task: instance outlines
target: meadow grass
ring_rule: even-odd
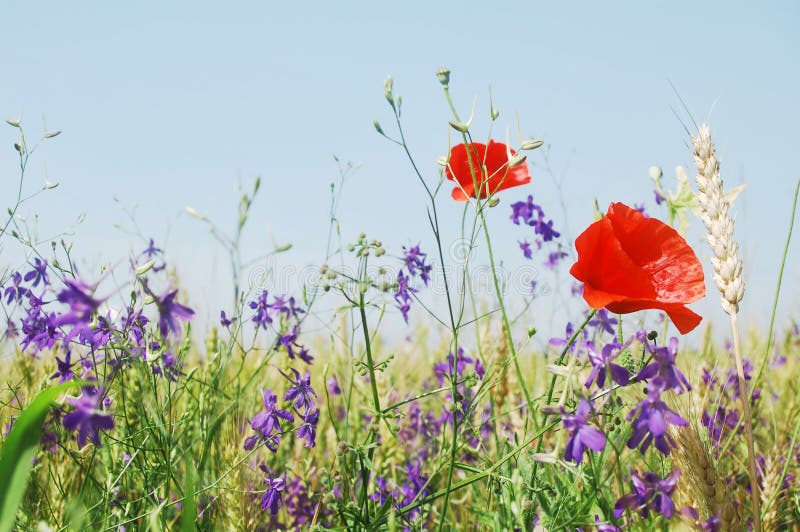
[[[472,136],[474,115],[464,122],[450,99],[450,73],[444,68],[437,73],[459,142],[434,178],[413,158],[403,131],[401,103],[390,77],[384,86],[394,128],[374,127],[406,156],[419,184],[431,233],[427,243],[388,253],[382,242],[362,234],[349,240],[336,217],[342,182],[332,186],[328,250],[317,281],[290,294],[243,285],[240,239],[259,190],[259,181],[241,195],[237,222],[230,236],[200,212],[190,209],[230,254],[233,306],[205,330],[194,330],[192,303],[156,243],[90,278],[78,276],[68,243],[54,241],[47,251],[33,240],[18,215],[29,155],[21,123],[8,122],[19,131],[20,191],[0,237],[26,251],[27,263],[0,276],[7,323],[2,340],[0,416],[4,430],[0,466],[14,473],[0,489],[0,527],[28,530],[272,530],[276,529],[407,530],[765,530],[798,529],[799,382],[800,327],[773,314],[768,331],[747,330],[740,341],[735,316],[747,301],[728,211],[734,197],[725,195],[710,139],[699,149],[699,174],[719,181],[713,191],[701,182],[699,202],[715,256],[715,279],[734,322],[731,345],[714,343],[713,324],[704,323],[697,347],[687,346],[670,324],[685,332],[698,325],[684,305],[701,298],[702,267],[678,232],[697,203],[684,178],[675,193],[663,191],[660,172],[652,173],[668,224],[616,203],[578,238],[574,277],[587,276],[571,297],[591,302],[615,268],[630,268],[623,291],[639,277],[667,285],[645,302],[640,287],[576,315],[561,338],[538,339],[532,298],[514,302],[498,263],[510,251],[565,271],[572,249],[532,197],[511,204],[511,221],[529,233],[518,250],[499,249],[486,212],[497,207],[500,193],[530,180],[524,155],[543,145],[537,139],[519,139],[520,153],[499,142],[478,143]],[[648,235],[629,256],[660,254],[669,267],[652,275],[649,259],[630,264],[592,263],[584,245],[592,234],[608,235],[614,224],[630,223]],[[451,197],[464,203],[459,254],[448,253],[438,206]],[[490,294],[477,293],[471,273],[479,262],[489,268]],[[408,320],[414,318],[404,338],[390,340],[381,331]],[[325,323],[325,333],[304,333],[315,319]],[[776,308],[784,265],[777,274]],[[618,230],[619,246],[631,245]]]

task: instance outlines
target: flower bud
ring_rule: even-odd
[[[500,203],[500,199],[496,196],[489,199],[488,206],[491,208],[495,207]]]
[[[660,179],[661,178],[663,174],[662,169],[658,166],[653,165],[649,167],[648,173],[651,179],[656,180]]]
[[[520,149],[525,150],[533,150],[537,149],[543,145],[543,141],[536,139],[526,139],[520,144]]]
[[[13,127],[19,128],[20,126],[20,119],[5,119],[5,122]]]
[[[61,130],[56,130],[58,131],[46,131],[44,135],[44,138],[48,139],[51,138],[58,136],[61,132]]]
[[[388,102],[392,105],[394,105],[394,100],[392,92],[393,86],[393,79],[391,75],[388,75],[384,83],[384,90],[385,96]]]
[[[527,157],[525,154],[518,153],[508,160],[508,167],[511,168],[518,166],[524,163]]]
[[[289,250],[293,247],[293,243],[289,243],[282,245],[275,248],[273,252],[278,253],[284,252]]]
[[[205,220],[206,216],[201,213],[193,208],[189,206],[185,206],[185,211],[190,215],[200,220]]]
[[[145,274],[152,269],[155,264],[155,259],[152,259],[146,263],[136,268],[136,274],[137,276],[141,276]]]
[[[442,86],[448,87],[450,78],[451,71],[447,67],[443,67],[438,69],[436,73],[437,78]]]
[[[452,127],[456,130],[462,133],[467,133],[469,130],[469,124],[466,124],[458,121],[452,120],[450,121],[449,122],[450,126]]]
[[[384,135],[385,135],[384,131],[383,131],[381,126],[377,119],[376,118],[373,122],[374,127],[379,134]]]

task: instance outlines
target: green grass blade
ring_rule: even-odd
[[[43,423],[53,401],[68,389],[78,387],[84,383],[70,382],[43,390],[18,417],[0,452],[0,477],[5,484],[0,493],[0,532],[10,531],[14,524],[18,507],[24,496],[35,456],[40,444]]]

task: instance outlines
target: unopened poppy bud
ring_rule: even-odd
[[[436,160],[436,161],[438,165],[446,167],[448,163],[448,158],[443,156],[439,156]]]
[[[660,179],[661,178],[663,174],[662,169],[658,166],[653,165],[649,167],[648,173],[651,179],[656,180]]]
[[[51,138],[58,136],[61,132],[61,130],[56,130],[58,131],[46,131],[44,135],[44,138],[48,139]]]
[[[19,128],[20,126],[20,120],[18,119],[5,119],[5,122],[13,127]]]
[[[282,245],[275,248],[274,252],[279,253],[287,251],[291,249],[293,245],[294,244],[288,243],[283,245]]]
[[[442,86],[448,87],[450,78],[451,71],[447,67],[443,67],[438,69],[436,73],[437,78]]]
[[[533,150],[537,149],[543,145],[543,141],[535,139],[527,139],[520,144],[520,149],[525,150]]]
[[[495,207],[500,203],[500,199],[497,197],[493,197],[489,200],[488,205],[491,208]]]
[[[374,121],[373,119],[373,124],[376,130],[379,134],[384,135],[384,131],[383,131],[381,126],[377,119],[375,119]]]
[[[518,153],[509,159],[508,163],[509,169],[520,165],[525,162],[527,156],[524,154]]]
[[[466,124],[459,121],[452,120],[450,121],[449,122],[450,126],[452,127],[456,130],[462,133],[467,133],[469,130],[469,124]]]
[[[45,183],[44,188],[47,190],[49,190],[57,187],[60,184],[57,182],[52,182],[47,179],[45,179]]]
[[[24,148],[22,144],[20,143],[14,143],[14,147],[21,155],[24,154]]]

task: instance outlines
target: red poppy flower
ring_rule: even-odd
[[[605,308],[616,313],[628,313],[645,309],[659,309],[665,311],[682,334],[686,334],[697,326],[703,318],[684,306],[702,298],[706,294],[703,269],[691,247],[673,228],[654,218],[647,218],[640,212],[621,203],[612,203],[604,218],[590,225],[576,240],[578,259],[569,272],[584,285],[583,296],[587,303],[595,309]]]
[[[457,182],[459,186],[452,190],[452,197],[457,201],[466,201],[469,197],[482,199],[501,190],[529,183],[531,179],[526,161],[514,167],[508,167],[509,160],[517,153],[505,144],[490,140],[488,146],[482,143],[460,144],[451,148],[448,164],[445,171],[447,179]],[[467,146],[469,146],[472,165],[476,172],[474,181],[470,166],[470,161],[467,155]],[[476,195],[475,186],[476,180],[480,191],[480,195]]]

